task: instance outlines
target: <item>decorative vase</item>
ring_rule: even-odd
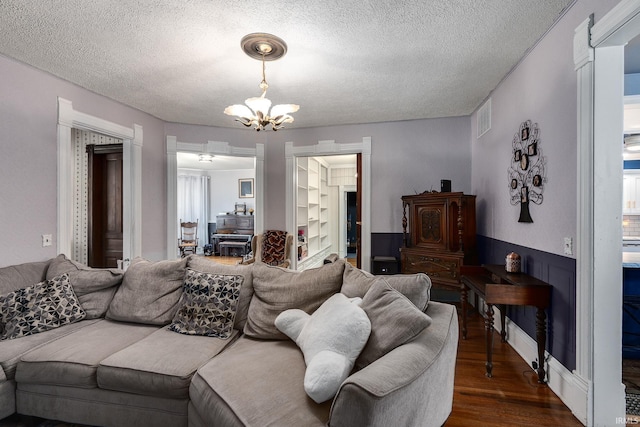
[[[505,268],[507,272],[512,273],[519,273],[521,270],[521,256],[514,252],[511,252],[506,256],[505,261]]]

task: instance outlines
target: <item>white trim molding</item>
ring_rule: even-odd
[[[254,183],[255,205],[254,232],[258,234],[263,232],[264,228],[264,159],[265,153],[264,144],[256,144],[256,148],[236,147],[227,142],[215,141],[210,141],[203,143],[179,142],[175,136],[167,135],[166,139],[167,161],[167,259],[179,257],[177,243],[178,235],[176,226],[178,222],[177,213],[177,152],[183,152],[241,157],[255,157],[255,179]]]
[[[143,127],[135,124],[130,128],[75,110],[71,101],[58,97],[58,111],[57,138],[58,150],[57,197],[58,201],[57,252],[72,257],[73,233],[73,154],[71,135],[71,128],[95,132],[123,140],[123,259],[125,263],[135,257],[141,255],[141,152],[143,141]]]
[[[576,251],[576,368],[573,373],[576,390],[571,401],[564,401],[581,422],[588,424],[590,410],[588,404],[592,386],[593,326],[593,271],[589,260],[593,260],[594,246],[592,227],[593,223],[593,131],[592,127],[593,107],[593,70],[594,52],[589,43],[590,31],[593,21],[592,15],[576,28],[574,36],[574,61],[578,85],[577,98],[578,116],[586,119],[579,123],[577,131],[578,156],[577,161],[577,227],[578,235]],[[590,230],[582,233],[581,230]]]
[[[363,137],[361,142],[349,143],[337,143],[332,140],[323,140],[314,145],[294,146],[294,142],[286,142],[285,147],[286,171],[286,226],[288,232],[297,235],[296,216],[296,183],[295,179],[296,173],[296,157],[308,157],[330,155],[355,154],[362,153],[362,218],[361,255],[362,269],[370,272],[371,250],[371,137]],[[297,258],[292,255],[292,265],[295,270],[297,263]]]
[[[621,266],[622,174],[622,145],[620,139],[623,129],[624,44],[640,34],[640,0],[622,0],[594,25],[591,18],[578,25],[574,38],[574,62],[577,75],[577,197],[577,234],[580,238],[577,246],[576,269],[576,367],[572,377],[574,389],[579,397],[565,402],[581,421],[589,426],[614,425],[625,417],[625,391],[621,380],[622,360],[622,270]]]

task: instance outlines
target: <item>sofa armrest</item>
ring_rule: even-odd
[[[452,410],[454,377],[458,342],[458,322],[456,308],[452,305],[434,302],[430,302],[426,312],[432,317],[433,323],[412,341],[395,349],[345,380],[333,402],[329,422],[330,427],[345,426],[386,426],[393,425],[416,426],[442,426]]]

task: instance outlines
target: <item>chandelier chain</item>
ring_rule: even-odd
[[[265,58],[265,54],[266,53],[262,52],[262,80],[259,86],[262,91],[263,91],[262,96],[263,98],[266,94],[266,91],[269,87],[266,81],[266,71]]]

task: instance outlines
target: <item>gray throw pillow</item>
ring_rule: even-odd
[[[262,339],[274,339],[285,340],[289,338],[275,327],[275,319],[283,311],[296,308],[302,310],[308,314],[312,313],[325,301],[340,290],[345,262],[330,263],[320,267],[299,272],[278,267],[268,266],[264,264],[255,264],[253,272],[253,280],[254,294],[250,303],[247,322],[244,328],[244,333],[250,337]]]
[[[371,333],[368,341],[356,362],[355,367],[361,369],[398,347],[412,340],[431,324],[431,318],[420,310],[407,298],[388,284],[386,280],[380,277],[371,286],[362,301],[361,306],[371,321]]]
[[[4,294],[18,289],[25,288],[46,280],[46,274],[50,261],[50,260],[42,262],[32,262],[4,267],[0,269],[0,294]]]
[[[187,258],[154,262],[137,257],[133,261],[125,273],[122,282],[109,306],[106,316],[107,318],[119,321],[157,325],[166,325],[171,322],[177,310],[186,271]]]
[[[414,303],[414,305],[422,311],[426,310],[430,298],[431,280],[425,273],[417,273],[415,274],[406,274],[388,275],[382,276],[392,287],[401,293]],[[378,277],[352,266],[348,263],[345,267],[341,292],[351,298],[364,296]]]
[[[81,320],[85,317],[85,313],[78,301],[69,282],[69,278],[67,274],[62,275],[9,293],[0,297],[0,322],[3,326],[3,331],[0,340],[16,338],[31,335],[49,330]]]
[[[199,272],[188,268],[178,310],[169,329],[175,332],[190,335],[200,335],[216,337],[223,339],[227,339],[231,336],[235,319],[243,276],[239,275],[222,275]]]
[[[240,290],[236,318],[235,316],[234,328],[242,331],[247,319],[249,306],[253,293],[253,264],[245,265],[235,264],[237,265],[229,265],[213,262],[203,257],[199,256],[190,255],[188,261],[188,267],[201,272],[225,275],[240,275],[244,278]]]
[[[52,260],[47,271],[47,279],[57,276],[64,273],[68,273],[70,282],[79,301],[86,313],[86,319],[94,319],[104,317],[113,298],[117,290],[117,286],[122,282],[124,271],[113,268],[92,268],[67,258],[63,253]]]

